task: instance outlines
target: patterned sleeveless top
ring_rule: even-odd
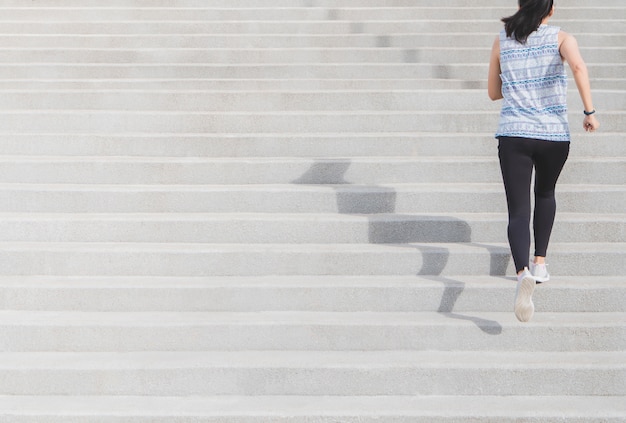
[[[559,27],[542,25],[528,37],[526,44],[521,44],[513,38],[508,38],[504,29],[500,34],[500,60],[503,100],[499,124],[496,136],[531,138],[552,141],[571,141],[567,115],[567,76],[564,64],[559,52],[558,39]]]

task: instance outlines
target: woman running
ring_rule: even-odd
[[[514,310],[519,321],[528,322],[535,311],[532,296],[536,283],[549,281],[549,275],[546,266],[546,254],[556,212],[555,185],[568,156],[570,140],[567,112],[567,77],[564,62],[571,68],[584,107],[583,129],[592,132],[600,127],[595,115],[587,68],[580,53],[576,39],[571,35],[547,23],[554,13],[554,0],[518,0],[519,10],[514,15],[502,19],[505,27],[496,38],[492,48],[488,78],[488,94],[493,101],[503,99],[496,137],[499,141],[498,150],[508,209],[508,239],[518,279]],[[531,204],[530,191],[533,168],[535,172],[535,201],[533,227],[535,244],[534,259],[529,261]]]

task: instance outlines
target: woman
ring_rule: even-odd
[[[549,278],[545,260],[556,209],[554,191],[557,180],[569,153],[570,134],[566,108],[567,78],[564,62],[569,63],[584,107],[583,128],[591,133],[599,128],[592,99],[587,68],[582,58],[575,37],[547,24],[554,12],[553,0],[519,0],[519,10],[514,15],[502,19],[504,28],[494,42],[491,54],[488,78],[488,94],[493,101],[503,99],[497,134],[500,165],[505,189],[509,216],[508,237],[518,279],[515,303],[515,314],[519,321],[528,322],[534,313],[532,297],[536,282],[546,282]],[[533,167],[535,171],[535,203],[533,225],[535,244],[534,260],[529,264],[531,202],[530,198],[531,178]]]

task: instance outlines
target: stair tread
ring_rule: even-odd
[[[203,368],[324,368],[338,369],[347,368],[387,369],[410,367],[448,369],[543,369],[565,368],[576,369],[626,369],[626,351],[554,352],[543,352],[539,354],[530,354],[526,352],[464,351],[202,351],[154,352],[0,352],[0,370],[70,369],[74,370],[113,369],[170,369]]]
[[[101,184],[67,183],[0,183],[0,190],[17,190],[30,191],[42,189],[49,190],[86,191],[90,192],[107,191],[127,192],[140,191],[144,192],[155,191],[172,191],[176,192],[195,191],[291,191],[326,192],[340,190],[344,192],[354,191],[359,192],[380,192],[389,193],[391,188],[397,192],[417,190],[417,191],[440,192],[503,192],[502,182],[462,182],[436,183],[395,183],[373,184],[308,184],[304,183],[262,184],[141,184]],[[624,191],[626,187],[622,184],[559,184],[559,192],[571,192]]]
[[[220,244],[212,243],[153,243],[131,242],[0,242],[0,251],[27,251],[33,249],[62,252],[63,251],[103,252],[120,250],[127,251],[160,252],[237,252],[241,251],[258,252],[338,252],[392,252],[412,254],[425,251],[440,252],[446,248],[450,254],[481,251],[487,253],[509,248],[507,243],[484,243],[462,242],[440,243],[408,243],[386,244],[324,244],[314,243],[306,244],[276,243],[257,244],[237,243]],[[599,253],[620,253],[626,251],[626,242],[582,242],[571,243],[564,242],[560,243],[551,243],[551,252],[592,251]]]
[[[461,275],[444,277],[438,276],[401,275],[360,276],[356,275],[282,276],[277,275],[267,276],[199,276],[195,277],[185,276],[22,276],[0,275],[0,287],[7,288],[15,287],[22,288],[31,287],[45,289],[83,289],[87,290],[100,289],[204,289],[227,288],[290,288],[294,289],[309,288],[325,289],[329,288],[365,288],[369,287],[390,288],[452,287],[457,286],[466,289],[493,289],[510,290],[514,285],[515,277]],[[544,285],[549,289],[587,290],[606,289],[626,289],[626,282],[622,276],[554,276],[552,280]]]
[[[226,213],[216,212],[212,213],[172,212],[159,213],[155,212],[97,213],[84,213],[78,212],[58,213],[0,212],[0,218],[5,222],[33,222],[54,221],[97,222],[103,221],[114,222],[122,221],[139,222],[204,222],[221,221],[264,222],[270,221],[297,222],[335,221],[344,222],[403,222],[426,221],[471,221],[494,222],[508,219],[505,212],[497,213],[493,212],[423,213],[411,212],[397,213],[353,214],[331,213],[284,213],[240,212]],[[595,213],[573,212],[559,212],[559,221],[584,222],[623,222],[626,218],[626,213]]]
[[[0,163],[4,162],[13,164],[28,163],[104,163],[139,164],[208,164],[212,163],[263,164],[285,164],[298,163],[333,164],[360,164],[413,163],[498,163],[498,157],[474,155],[476,156],[456,156],[452,155],[440,156],[415,156],[411,157],[401,156],[353,156],[344,159],[329,157],[304,158],[281,156],[266,156],[210,157],[152,156],[64,156],[0,155]],[[584,157],[574,157],[568,158],[568,163],[596,163],[600,166],[604,163],[626,163],[626,156],[608,156]]]
[[[514,330],[522,328],[512,312],[463,312],[463,319],[449,318],[454,317],[454,313],[427,312],[297,312],[293,311],[279,312],[91,312],[69,311],[0,311],[1,326],[44,327],[181,327],[185,326],[206,327],[227,325],[232,326],[311,326],[410,326],[414,327],[451,326],[475,326],[472,319],[503,326],[505,330]],[[587,328],[597,327],[612,328],[626,328],[626,312],[560,313],[536,313],[531,322],[524,324],[524,328],[576,327]]]
[[[349,419],[353,416],[373,417],[380,416],[397,419],[408,418],[394,421],[421,423],[432,422],[433,418],[457,418],[462,423],[467,416],[483,416],[487,418],[507,418],[506,422],[513,422],[525,417],[543,423],[556,421],[551,419],[578,418],[593,423],[606,422],[605,418],[615,419],[610,422],[618,422],[626,413],[626,397],[572,396],[539,396],[363,396],[359,397],[301,396],[216,396],[202,397],[114,396],[0,396],[0,407],[5,415],[22,414],[26,408],[31,416],[89,416],[100,419],[104,416],[121,417],[120,421],[128,421],[129,416],[164,417],[170,422],[193,422],[193,416],[219,417],[221,422],[240,422],[242,418],[256,416],[259,422],[265,417],[279,419],[293,417],[293,423],[316,415],[318,421],[337,421],[331,418]]]

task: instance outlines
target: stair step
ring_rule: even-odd
[[[457,112],[437,111],[335,111],[207,112],[118,111],[98,110],[12,110],[3,113],[9,123],[8,132],[20,132],[34,134],[43,134],[65,130],[87,134],[102,133],[114,126],[117,133],[235,133],[283,133],[310,132],[322,133],[353,132],[393,132],[418,132],[422,130],[427,132],[452,131],[482,132],[486,128],[497,126],[498,115],[496,111]],[[621,123],[626,116],[626,112],[603,112],[603,129],[608,132],[622,131]],[[572,125],[572,133],[578,134],[583,132],[582,125]]]
[[[460,156],[480,156],[492,158],[497,157],[497,141],[494,137],[495,128],[492,132],[462,133],[447,132],[441,133],[426,132],[412,133],[334,133],[211,134],[108,134],[50,133],[46,134],[0,133],[0,147],[5,155],[23,155],[36,156],[63,155],[67,157],[80,156],[179,157],[252,157],[343,158],[353,158],[389,156],[421,157]],[[621,142],[626,134],[618,132],[614,133],[598,132],[593,134],[576,134],[571,145],[570,158],[583,158],[626,157],[626,143]]]
[[[505,213],[465,213],[432,215],[412,214],[388,214],[358,215],[314,213],[297,213],[293,214],[277,213],[266,214],[262,213],[113,213],[109,214],[69,213],[54,214],[42,213],[2,213],[0,217],[0,242],[152,242],[209,243],[326,243],[330,244],[349,243],[397,244],[411,242],[501,242],[506,235],[507,217]],[[551,238],[552,242],[622,242],[626,231],[626,214],[560,213]]]
[[[215,158],[91,157],[32,157],[0,156],[0,171],[3,183],[68,184],[79,182],[85,184],[192,184],[207,185],[230,184],[238,185],[251,184],[355,184],[434,183],[452,183],[462,180],[467,183],[489,183],[500,179],[499,160],[495,157],[385,157],[334,159],[260,158]],[[573,157],[568,162],[561,179],[563,184],[626,184],[626,157],[584,158]]]
[[[332,397],[328,396],[290,396],[196,396],[192,397],[156,396],[0,396],[0,417],[10,418],[12,423],[32,423],[38,419],[71,423],[98,423],[104,420],[113,423],[160,423],[195,423],[199,421],[210,423],[265,423],[269,421],[280,423],[300,423],[305,420],[327,423],[343,422],[348,423],[377,423],[381,421],[400,423],[472,423],[479,421],[505,423],[518,423],[520,418],[537,423],[553,423],[557,421],[565,423],[621,423],[626,412],[624,396],[601,397],[597,396],[365,396]],[[28,415],[22,414],[25,409],[30,410]]]
[[[497,276],[272,276],[259,277],[187,277],[177,276],[169,277],[121,276],[115,277],[25,276],[5,276],[0,279],[1,308],[6,310],[148,312],[152,311],[173,312],[261,312],[265,311],[376,312],[415,312],[438,311],[444,313],[481,312],[511,312],[516,278]],[[626,286],[622,277],[564,276],[553,274],[549,283],[538,286],[533,296],[537,313],[553,312],[626,312],[623,298],[626,293]]]
[[[288,185],[106,185],[84,184],[80,185],[42,184],[0,184],[0,207],[5,212],[33,212],[56,213],[66,212],[129,213],[149,213],[164,212],[205,213],[209,212],[224,213],[330,213],[353,214],[386,213],[449,213],[506,212],[506,203],[502,183],[452,184],[432,184],[346,185],[325,185],[292,184]],[[626,208],[626,191],[623,185],[564,185],[559,186],[558,199],[560,212],[595,213],[622,213]]]
[[[175,91],[184,94],[195,92],[233,91],[237,92],[248,91],[286,92],[303,91],[376,91],[380,92],[434,89],[447,90],[460,90],[479,89],[486,93],[487,79],[472,81],[457,79],[270,79],[210,79],[206,78],[168,79],[95,79],[83,78],[79,79],[45,78],[30,79],[18,77],[0,80],[0,91],[15,92],[19,87],[19,92],[36,92],[75,91],[81,93],[97,92],[102,93],[107,90],[115,91],[122,94],[140,91],[144,92],[163,93]],[[601,90],[620,90],[626,81],[606,78],[607,79],[594,79],[594,86]]]
[[[114,127],[117,133],[249,133],[284,133],[311,132],[321,133],[354,132],[418,132],[422,130],[427,132],[450,131],[484,132],[485,128],[497,127],[498,111],[355,111],[289,111],[243,112],[124,111],[112,110],[37,110],[24,109],[3,112],[5,119],[10,122],[7,131],[35,134],[42,134],[66,130],[88,134],[102,133]],[[626,117],[626,112],[618,111],[603,112],[603,131],[617,132],[622,130],[621,123]],[[571,125],[572,133],[577,134],[584,132],[581,125]]]
[[[202,91],[197,89],[192,92],[170,91],[123,91],[103,90],[81,91],[60,91],[56,90],[34,91],[11,90],[2,92],[0,103],[0,110],[71,110],[152,111],[228,112],[311,111],[413,111],[417,112],[438,111],[449,113],[455,111],[463,112],[469,109],[477,111],[497,111],[499,105],[488,100],[485,90],[436,90],[430,89],[383,91],[369,90],[299,91]],[[626,91],[611,90],[594,90],[594,100],[603,106],[604,110],[626,110]],[[578,107],[579,100],[575,96],[575,92],[570,92],[570,108]]]
[[[269,21],[283,20],[377,21],[436,20],[481,20],[488,19],[497,21],[503,16],[507,16],[515,12],[515,8],[503,3],[502,7],[469,7],[465,6],[435,7],[430,6],[398,7],[379,6],[374,8],[362,7],[355,8],[338,5],[334,7],[244,7],[220,8],[209,5],[202,7],[187,8],[179,6],[167,7],[138,7],[134,8],[114,7],[84,7],[80,8],[60,7],[48,8],[16,7],[2,8],[2,22],[23,21],[94,22],[139,21],[151,22],[158,21],[204,21],[208,22],[233,21]],[[598,7],[559,7],[558,20],[579,19],[583,13],[589,20],[606,19],[615,19],[625,7],[607,7],[603,5]]]
[[[95,275],[178,276],[210,276],[315,275],[347,275],[351,274],[372,275],[502,275],[514,273],[508,244],[446,243],[368,244],[246,244],[108,243],[13,243],[0,243],[0,273],[7,275],[60,275],[83,276]],[[622,243],[552,243],[550,253],[553,273],[561,275],[613,276],[626,273],[626,245]]]
[[[256,395],[318,395],[322,396],[433,395],[532,395],[540,392],[544,395],[591,395],[626,396],[626,352],[546,352],[530,355],[526,352],[461,352],[423,351],[349,352],[272,351],[226,352],[202,351],[194,352],[89,353],[0,353],[0,395],[110,395],[183,396],[244,395],[253,391]],[[458,380],[473,380],[473,384],[459,384]]]
[[[249,21],[242,20],[216,21],[208,25],[202,21],[179,21],[175,20],[145,21],[140,19],[130,20],[105,21],[100,18],[82,21],[15,20],[2,22],[4,33],[29,35],[34,34],[77,34],[81,35],[92,34],[166,34],[171,35],[200,33],[205,34],[300,34],[319,35],[361,33],[381,35],[412,33],[428,33],[465,32],[472,33],[491,32],[495,35],[501,28],[501,23],[496,19],[484,16],[480,19],[418,19],[396,20],[315,20],[281,19]],[[599,33],[609,35],[615,33],[623,33],[624,19],[614,19],[601,18],[593,19],[581,18],[568,19],[560,18],[550,23],[564,27],[571,33]]]
[[[495,36],[494,32],[483,31],[475,33],[447,32],[443,38],[441,32],[376,35],[363,33],[349,34],[253,34],[179,34],[175,37],[162,34],[63,34],[16,34],[4,33],[0,34],[0,48],[6,48],[139,48],[203,48],[209,45],[215,48],[337,48],[346,47],[361,48],[405,48],[412,49],[426,47],[486,47],[490,46]],[[600,47],[622,47],[626,42],[626,35],[622,33],[606,34],[589,33],[575,33],[577,39],[583,48]],[[598,10],[594,7],[590,12]]]
[[[504,313],[484,312],[441,313],[437,312],[390,313],[374,312],[337,313],[323,312],[249,312],[245,313],[171,312],[66,312],[0,311],[0,349],[5,352],[115,352],[152,351],[252,351],[256,350],[363,351],[375,350],[500,351],[528,351],[540,356],[540,352],[555,351],[623,351],[626,346],[626,313],[536,313],[531,323],[522,324],[516,320],[512,311]]]
[[[0,80],[0,90],[9,92],[79,92],[79,94],[96,92],[115,91],[119,94],[126,94],[134,92],[150,92],[163,94],[172,91],[184,94],[189,92],[242,91],[292,92],[297,91],[341,91],[366,92],[370,91],[385,92],[426,90],[455,90],[455,96],[464,90],[480,90],[481,95],[486,92],[487,79],[466,80],[458,79],[295,79],[180,79],[173,78],[169,79],[52,79],[48,78],[28,79],[13,78]],[[593,78],[594,93],[598,91],[602,97],[604,92],[626,90],[626,80],[614,78]],[[608,96],[601,101],[613,101]],[[575,97],[572,93],[570,100],[575,103]],[[569,84],[573,87],[574,81],[570,80]]]
[[[175,8],[278,8],[311,7],[378,8],[382,6],[380,0],[207,0],[178,0]],[[37,4],[31,4],[18,0],[5,0],[2,5],[6,8],[22,8],[26,7],[41,8],[81,8],[88,7],[102,8],[102,3],[97,0],[38,0]],[[149,5],[125,0],[110,0],[105,7],[115,7],[139,9],[148,8],[158,8],[165,7],[172,8],[171,2],[167,0],[152,0]],[[455,7],[464,7],[469,5],[477,7],[491,8],[495,5],[493,0],[475,0],[470,3],[466,0],[442,0],[438,6]],[[432,7],[432,2],[428,0],[393,0],[393,6],[398,8],[415,7]],[[574,7],[591,8],[586,0],[569,0],[566,7]],[[622,0],[606,0],[602,3],[602,7],[616,7],[623,6]],[[498,0],[500,7],[511,7],[509,0]]]
[[[134,62],[138,64],[147,63],[190,63],[229,63],[233,65],[255,63],[388,63],[441,63],[453,56],[458,62],[471,63],[477,56],[488,57],[491,48],[487,45],[481,48],[453,47],[424,47],[412,49],[387,47],[383,48],[338,48],[270,48],[266,49],[250,48],[200,48],[170,49],[164,48],[144,49],[99,49],[49,48],[45,49],[31,48],[10,48],[0,49],[0,63],[125,63]],[[580,47],[581,52],[589,62],[624,62],[626,58],[626,47]]]
[[[48,79],[55,75],[62,78],[74,79],[79,78],[116,79],[120,78],[143,79],[158,79],[205,78],[209,75],[217,79],[300,79],[305,78],[328,79],[408,79],[412,78],[423,79],[445,79],[484,80],[488,70],[488,63],[460,63],[447,60],[443,63],[365,63],[319,64],[315,63],[301,64],[243,64],[239,65],[200,63],[154,64],[70,63],[4,63],[0,70],[0,79],[8,79],[22,78],[26,75],[34,79]],[[621,63],[588,63],[588,69],[593,78],[622,78],[626,70],[626,65]]]

